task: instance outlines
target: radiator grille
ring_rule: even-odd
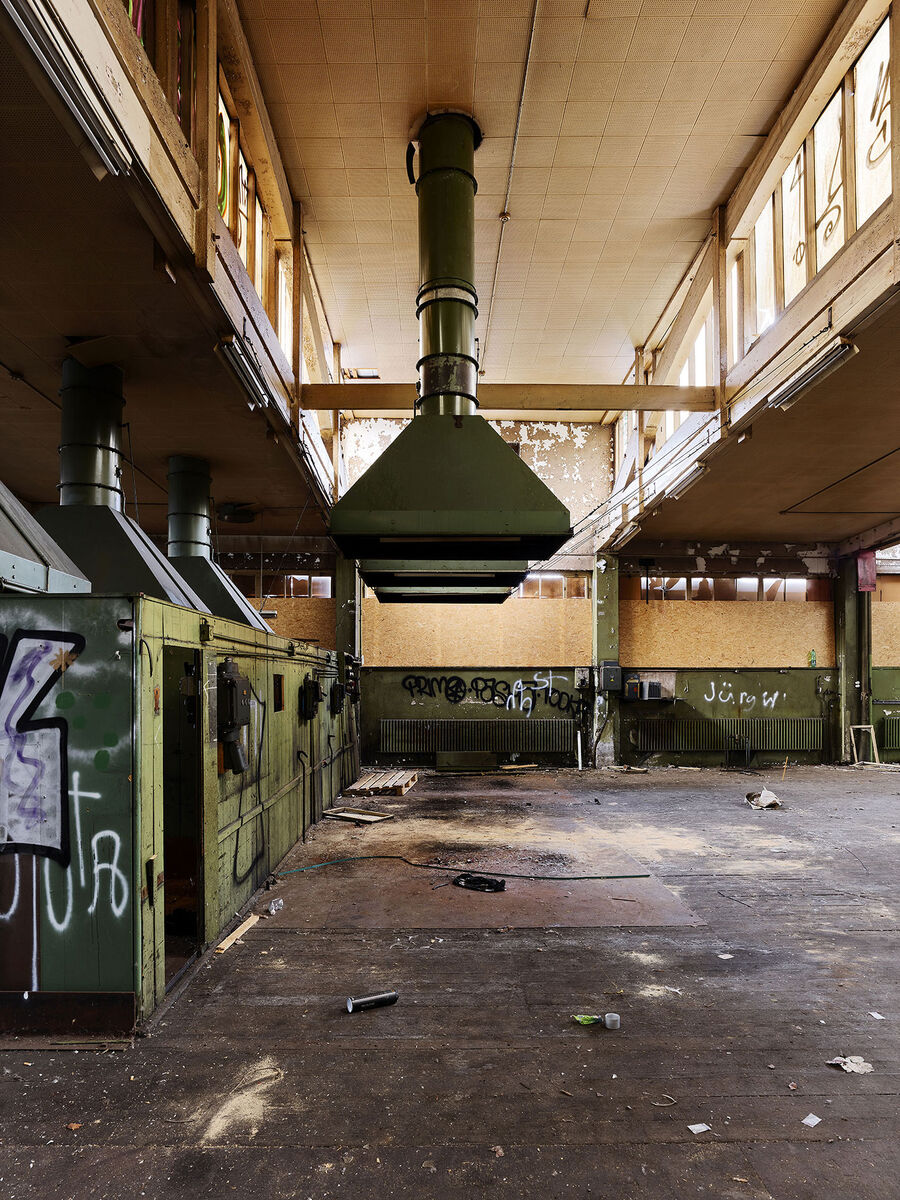
[[[752,751],[821,751],[823,746],[824,719],[819,717],[787,717],[783,718],[646,719],[639,719],[637,723],[638,749],[642,751],[726,751],[730,737],[748,738]]]
[[[381,719],[380,724],[380,752],[402,754],[457,751],[574,753],[575,721],[559,719],[525,718],[517,719]]]
[[[882,727],[883,750],[900,750],[900,716],[891,716],[884,719]]]

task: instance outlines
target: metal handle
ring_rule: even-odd
[[[406,166],[408,178],[411,185],[415,186],[416,182],[413,167],[413,163],[416,151],[416,147],[414,141],[409,141],[406,151]]]

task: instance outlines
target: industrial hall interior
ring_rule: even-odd
[[[900,1156],[900,140],[891,97],[900,87],[900,13],[875,0],[0,0],[0,907],[0,1187],[11,1200],[190,1200],[249,1192],[301,1200],[519,1200],[896,1200]]]

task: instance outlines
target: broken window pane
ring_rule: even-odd
[[[822,114],[814,128],[815,184],[815,208],[817,265],[820,270],[844,244],[845,237],[843,157],[843,93],[839,90]]]
[[[774,322],[776,314],[776,302],[774,256],[774,203],[771,197],[755,224],[755,269],[756,291],[756,331],[759,336]]]
[[[889,24],[886,20],[858,61],[854,73],[856,142],[857,225],[861,226],[891,194],[891,138],[889,56],[890,51]]]

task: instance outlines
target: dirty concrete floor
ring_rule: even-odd
[[[670,770],[641,775],[567,771],[465,778],[426,777],[404,799],[362,801],[395,814],[394,820],[364,829],[325,821],[284,868],[367,852],[557,876],[647,869],[655,878],[606,884],[509,881],[506,894],[486,897],[439,885],[449,876],[385,860],[290,875],[273,893],[286,903],[225,954],[209,958],[134,1047],[106,1054],[3,1046],[0,1056],[0,1187],[8,1198],[264,1196],[309,1198],[578,1197],[744,1200],[873,1200],[897,1196],[900,1166],[897,846],[900,838],[900,774],[809,768],[754,775]],[[348,1016],[345,997],[388,987],[401,992],[396,1007]],[[766,781],[787,803],[782,811],[753,812],[742,795]],[[576,1026],[573,1012],[620,1012],[621,1031]],[[824,1063],[838,1053],[863,1055],[875,1071],[849,1075]],[[629,897],[650,923],[622,923]],[[579,889],[589,889],[596,916],[590,924]]]

